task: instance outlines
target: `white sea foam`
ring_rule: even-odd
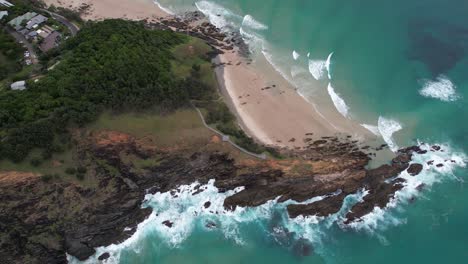
[[[329,54],[326,61],[326,68],[328,75],[329,80],[331,80],[331,68],[330,70],[331,62],[331,57],[333,56],[333,52]]]
[[[335,91],[330,82],[327,89],[330,96],[336,108],[344,117],[348,117],[349,112],[349,108],[345,102]]]
[[[316,80],[318,80],[322,79],[325,73],[326,67],[326,61],[324,60],[309,60],[309,71]]]
[[[311,57],[310,56],[310,52],[308,53],[307,54],[307,58]]]
[[[241,27],[238,32],[241,34],[243,40],[248,46],[250,51],[254,53],[256,53],[262,50],[264,45],[264,40],[261,36],[254,32],[248,32]]]
[[[122,243],[104,247],[96,248],[96,253],[86,261],[81,262],[71,256],[67,256],[69,263],[96,263],[99,256],[107,251],[111,256],[103,263],[119,263],[121,253],[125,250],[139,253],[144,240],[155,236],[159,238],[157,243],[163,243],[169,247],[179,247],[191,234],[195,228],[202,228],[208,231],[222,232],[226,238],[231,240],[238,244],[244,244],[243,235],[240,230],[241,225],[248,223],[256,223],[260,224],[271,219],[274,212],[283,213],[281,226],[293,227],[289,225],[310,225],[324,219],[316,217],[298,217],[304,221],[292,220],[287,217],[286,207],[291,204],[308,204],[322,200],[327,197],[340,194],[341,190],[327,195],[315,197],[300,203],[290,200],[278,204],[279,197],[260,206],[252,208],[246,208],[238,207],[233,211],[226,210],[223,205],[226,198],[242,190],[243,186],[222,194],[214,185],[214,179],[207,184],[201,186],[197,183],[181,186],[175,190],[163,193],[149,194],[145,197],[144,206],[154,208],[149,218],[139,225],[137,231],[133,236]],[[174,224],[170,227],[163,224],[164,221],[170,221]],[[304,226],[303,229],[308,229],[310,235],[313,228]],[[211,205],[205,209],[205,203],[209,201]],[[214,227],[206,226],[210,222]],[[308,239],[313,240],[312,234]],[[196,193],[198,189],[204,191]]]
[[[321,79],[325,76],[325,72],[327,72],[327,76],[330,81],[331,79],[331,68],[330,70],[331,63],[331,59],[333,55],[333,52],[328,55],[328,56],[326,60],[310,60],[309,58],[309,71],[316,80],[320,80]],[[310,54],[308,54],[308,57],[310,57]]]
[[[242,19],[243,18],[232,12],[228,9],[222,6],[209,1],[200,1],[195,3],[195,5],[199,11],[201,11],[209,20],[212,24],[221,29],[224,29],[229,26],[234,27],[235,25],[234,20]]]
[[[123,251],[129,251],[140,252],[143,240],[159,237],[154,243],[163,243],[169,247],[178,247],[191,235],[195,228],[215,232],[222,232],[225,237],[241,245],[245,244],[244,235],[241,231],[244,224],[255,224],[264,229],[266,223],[272,220],[274,214],[279,217],[268,232],[272,233],[273,238],[280,240],[292,235],[296,239],[303,238],[312,242],[319,254],[323,249],[321,242],[322,238],[328,236],[328,230],[336,223],[343,228],[350,228],[375,234],[382,241],[386,241],[385,237],[381,236],[378,231],[398,224],[405,223],[405,219],[394,212],[397,207],[406,203],[413,197],[420,195],[420,187],[422,183],[429,189],[433,184],[446,179],[457,179],[454,174],[454,170],[458,167],[466,167],[467,158],[465,154],[453,151],[448,145],[441,145],[441,151],[431,151],[431,144],[420,144],[420,148],[428,152],[424,154],[414,154],[411,163],[418,163],[423,165],[423,170],[418,176],[410,176],[406,171],[397,176],[406,180],[403,189],[397,192],[386,208],[376,208],[369,214],[347,226],[342,223],[347,212],[367,195],[368,191],[362,190],[345,198],[343,205],[339,212],[328,217],[306,216],[299,216],[294,219],[290,219],[287,214],[287,206],[291,204],[308,204],[322,200],[327,197],[340,194],[341,190],[327,195],[315,197],[301,203],[289,200],[279,204],[277,198],[255,208],[246,208],[238,207],[233,211],[225,210],[223,205],[226,198],[242,190],[242,187],[221,194],[214,184],[214,179],[205,185],[193,184],[181,186],[175,191],[145,195],[145,206],[153,208],[153,212],[148,219],[139,225],[135,234],[127,240],[120,244],[97,248],[96,254],[86,261],[82,262],[68,255],[69,263],[96,263],[99,256],[106,252],[110,253],[110,258],[103,263],[119,263],[120,255]],[[161,223],[167,220],[172,221],[174,225],[170,228]],[[207,201],[211,203],[207,209],[204,205]],[[207,224],[212,222],[215,226],[210,228]],[[433,165],[426,164],[433,160]],[[443,167],[436,166],[443,163]],[[202,190],[201,194],[196,192]]]
[[[242,27],[246,27],[257,30],[265,30],[269,27],[256,20],[250,15],[245,15],[242,22]]]
[[[296,60],[300,57],[300,54],[294,50],[292,53],[293,59]]]
[[[455,176],[454,171],[459,167],[466,168],[467,157],[464,153],[455,151],[447,144],[435,144],[442,147],[440,151],[431,151],[431,144],[420,143],[419,147],[427,152],[423,154],[414,154],[412,159],[411,164],[416,163],[424,165],[421,173],[416,176],[411,176],[406,170],[397,177],[405,179],[404,188],[396,192],[394,197],[385,209],[375,207],[373,212],[361,218],[362,221],[357,221],[350,224],[351,227],[357,230],[365,231],[372,234],[376,234],[380,230],[384,230],[392,226],[406,223],[406,219],[400,215],[402,211],[401,205],[405,205],[415,197],[421,196],[421,188],[424,187],[423,189],[429,188],[434,184],[442,181],[451,179],[460,180]],[[438,164],[443,164],[443,167],[437,167]],[[432,165],[428,164],[430,160]],[[386,238],[379,236],[384,240]]]
[[[292,66],[291,67],[291,75],[294,79],[295,78],[299,75],[307,73],[307,72],[304,68],[294,65]]]
[[[423,87],[419,92],[422,96],[434,98],[439,99],[446,102],[456,101],[459,97],[456,92],[456,86],[452,83],[453,82],[444,75],[440,75],[435,81],[429,80],[425,80]]]
[[[171,10],[169,8],[165,7],[158,2],[160,1],[154,0],[152,1],[163,11],[171,15],[172,15],[176,14]]]
[[[381,136],[378,126],[366,124],[361,124],[361,126],[362,126],[371,132],[375,135],[377,136]]]
[[[382,117],[379,117],[378,122],[378,129],[383,139],[387,144],[392,151],[395,152],[398,150],[398,146],[395,142],[393,138],[393,134],[398,131],[402,130],[402,125],[395,120]]]

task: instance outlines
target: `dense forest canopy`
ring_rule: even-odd
[[[9,74],[14,73],[21,70],[21,66],[20,61],[22,57],[22,48],[15,41],[13,37],[8,34],[4,29],[0,29],[0,80],[6,78]]]
[[[187,41],[186,37],[172,32],[146,30],[142,23],[119,20],[107,20],[102,22],[92,23],[83,28],[76,37],[69,40],[53,56],[60,56],[60,63],[51,71],[37,81],[28,83],[28,89],[21,91],[0,91],[0,159],[8,158],[14,161],[22,161],[33,148],[44,149],[44,157],[50,156],[52,152],[60,150],[66,142],[67,127],[80,126],[92,121],[105,109],[111,109],[115,111],[144,109],[156,106],[164,110],[170,110],[187,103],[192,95],[186,80],[178,80],[171,70],[172,48]]]

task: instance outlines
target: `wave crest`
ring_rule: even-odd
[[[392,151],[395,152],[398,150],[398,146],[395,142],[393,138],[393,134],[398,131],[399,131],[403,128],[402,125],[395,120],[382,117],[379,117],[378,122],[378,129],[383,139],[387,144]]]
[[[251,28],[257,30],[265,30],[269,27],[256,20],[250,15],[245,15],[242,22],[242,27],[246,27]]]
[[[452,82],[452,81],[445,76],[441,75],[434,81],[430,80],[426,80],[423,87],[419,92],[422,96],[434,98],[439,99],[446,102],[456,101],[459,97],[456,92],[456,86]]]
[[[334,90],[334,89],[329,82],[327,90],[336,108],[344,117],[348,117],[349,109],[349,108],[345,102]]]
[[[241,17],[235,14],[226,8],[220,5],[207,1],[200,1],[195,3],[196,8],[206,16],[213,25],[221,29],[223,29],[229,26],[234,26],[234,24],[228,19],[233,18],[240,19]]]

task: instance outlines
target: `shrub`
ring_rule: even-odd
[[[31,165],[35,167],[37,167],[41,165],[42,161],[40,159],[36,158],[32,158],[30,162]]]
[[[76,173],[76,169],[72,167],[68,167],[70,168],[66,168],[65,173],[70,175],[74,175]]]
[[[84,180],[85,176],[84,174],[78,173],[77,175],[76,173],[76,178],[81,181]]]

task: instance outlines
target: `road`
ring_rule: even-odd
[[[38,58],[36,53],[32,44],[28,42],[24,36],[17,32],[7,27],[6,29],[9,34],[12,35],[19,44],[26,47],[28,50],[30,54],[30,57],[32,64],[37,64],[38,62]]]
[[[45,9],[40,9],[45,12],[46,12],[51,15],[54,19],[66,26],[69,30],[72,36],[76,36],[79,30],[79,27],[71,22],[69,20],[62,16],[58,14]]]
[[[229,136],[224,134],[209,126],[206,122],[203,115],[200,110],[196,107],[195,107],[193,103],[191,103],[193,108],[197,111],[205,127],[217,134],[221,136],[224,139],[222,140],[230,143],[230,144],[242,152],[246,154],[254,157],[260,159],[265,160],[267,157],[264,153],[260,154],[253,153],[249,151],[248,151],[243,148],[239,146],[231,140]]]

